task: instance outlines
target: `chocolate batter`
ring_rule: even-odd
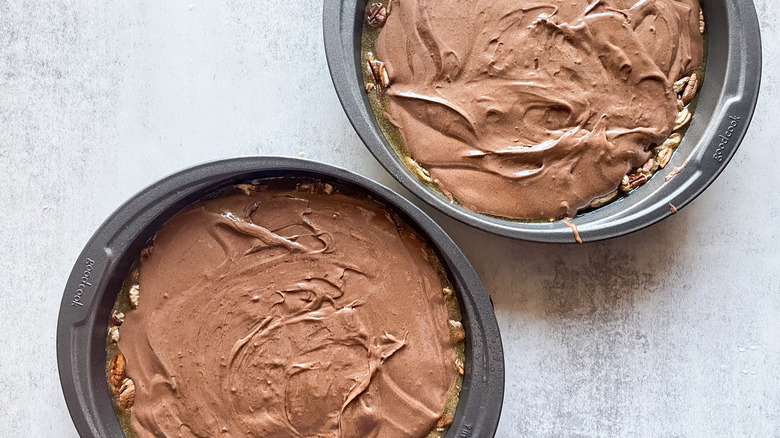
[[[331,190],[332,186],[309,182],[296,188],[284,180],[243,187],[244,191],[195,204],[176,215],[161,229],[139,263],[139,308],[129,311],[121,327],[119,346],[127,361],[127,376],[135,383],[135,402],[130,411],[132,429],[141,437],[247,436],[267,437],[424,437],[434,430],[445,411],[449,393],[458,380],[456,348],[449,331],[453,300],[445,296],[443,281],[435,257],[418,234],[376,202]]]
[[[470,209],[487,214],[519,219],[548,219],[574,215],[596,198],[613,192],[627,173],[643,164],[652,156],[651,148],[663,142],[672,131],[678,111],[672,83],[702,66],[703,43],[699,28],[699,1],[695,0],[404,0],[395,2],[376,43],[376,58],[384,62],[390,79],[388,120],[397,127],[412,158],[430,172],[432,180],[444,193]]]

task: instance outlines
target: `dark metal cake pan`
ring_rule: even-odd
[[[495,433],[503,401],[504,381],[504,364],[501,338],[491,303],[478,276],[457,246],[432,219],[406,199],[376,182],[347,170],[308,160],[277,157],[250,157],[213,162],[184,170],[153,184],[128,200],[101,225],[81,253],[67,282],[60,309],[57,333],[57,355],[61,385],[73,422],[82,437],[123,437],[119,422],[114,412],[106,377],[106,335],[112,306],[131,265],[143,248],[168,219],[188,205],[219,189],[238,183],[266,177],[310,177],[343,185],[368,194],[396,211],[429,242],[436,251],[455,288],[461,309],[466,333],[465,371],[461,394],[454,421],[445,437],[492,437]]]
[[[759,24],[752,0],[700,0],[708,29],[705,36],[708,49],[705,77],[699,93],[697,107],[688,131],[669,165],[647,183],[620,200],[572,219],[583,241],[595,241],[631,233],[655,223],[671,215],[670,203],[679,209],[687,205],[708,187],[723,170],[735,153],[747,130],[756,105],[761,75],[761,46]],[[361,39],[366,1],[325,0],[323,17],[325,49],[331,76],[341,103],[351,123],[367,147],[388,172],[410,191],[433,207],[455,219],[482,230],[512,238],[544,242],[574,242],[573,231],[561,222],[527,222],[508,220],[477,213],[451,202],[420,182],[405,166],[385,138],[373,114],[363,85],[361,51]],[[664,175],[687,162],[684,170],[676,177],[665,183]]]

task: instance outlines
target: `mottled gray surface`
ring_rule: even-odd
[[[365,150],[344,117],[328,77],[321,38],[320,5],[276,0],[211,2],[163,1],[124,2],[0,0],[0,200],[5,218],[0,233],[3,248],[0,305],[0,436],[76,437],[61,394],[55,363],[55,327],[63,285],[80,249],[103,219],[130,195],[172,171],[207,160],[250,154],[300,155],[348,167],[399,188]],[[780,249],[775,168],[780,159],[778,111],[780,35],[777,0],[758,0],[764,43],[764,84],[756,118],[739,153],[718,181],[694,203],[661,224],[625,238],[580,246],[555,246],[514,242],[473,231],[438,214],[433,214],[463,247],[493,297],[503,335],[507,367],[505,407],[498,436],[595,437],[780,436]]]

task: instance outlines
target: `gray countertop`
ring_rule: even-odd
[[[324,57],[320,5],[276,0],[209,2],[112,2],[19,0],[0,3],[0,203],[3,207],[0,319],[0,436],[77,437],[61,394],[55,357],[55,329],[63,285],[82,247],[104,219],[129,196],[171,172],[204,161],[251,154],[301,155],[346,167],[376,179],[408,195],[374,160],[352,130],[333,91]],[[780,13],[775,0],[756,0],[762,26],[765,74],[757,112],[744,143],[724,173],[702,196],[668,220],[627,237],[579,246],[515,242],[472,230],[425,207],[462,246],[493,298],[506,353],[506,395],[498,436],[595,437],[780,436],[780,203],[771,166],[780,161],[779,93]]]

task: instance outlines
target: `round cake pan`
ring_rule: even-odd
[[[759,24],[752,0],[700,0],[708,29],[704,37],[708,50],[705,75],[694,116],[687,133],[669,165],[648,182],[620,200],[572,219],[583,241],[595,241],[631,233],[655,223],[671,215],[670,203],[680,210],[709,186],[723,170],[736,151],[748,128],[756,105],[761,75],[761,46]],[[450,201],[421,183],[404,165],[385,138],[373,114],[363,85],[361,51],[361,39],[366,1],[325,0],[323,17],[325,50],[332,79],[343,108],[357,133],[383,167],[405,187],[428,204],[455,219],[479,229],[507,237],[533,241],[562,243],[575,241],[572,230],[561,222],[528,222],[507,220],[473,212]],[[664,175],[686,163],[678,176],[665,183]]]
[[[465,371],[460,400],[453,423],[445,437],[494,437],[503,401],[504,381],[504,359],[499,330],[491,304],[479,278],[463,254],[442,229],[419,208],[384,186],[347,170],[308,160],[276,157],[252,157],[213,162],[183,170],[150,186],[127,201],[100,226],[81,253],[67,282],[60,309],[57,334],[57,355],[61,384],[70,414],[81,437],[122,437],[120,425],[114,412],[106,377],[106,336],[110,311],[124,279],[139,253],[166,221],[186,206],[210,193],[230,185],[266,177],[311,177],[327,182],[337,183],[367,193],[396,211],[429,242],[438,254],[455,288],[460,305],[466,334]]]

